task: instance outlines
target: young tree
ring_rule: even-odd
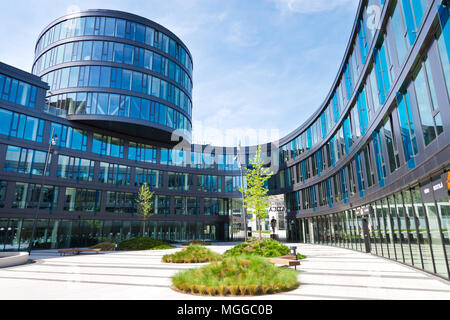
[[[143,229],[142,236],[146,235],[145,234],[145,227],[146,221],[149,217],[153,216],[152,208],[153,204],[153,200],[154,192],[151,192],[149,187],[148,187],[147,183],[144,183],[139,190],[139,192],[136,200],[137,210],[136,214],[143,217]]]
[[[268,168],[264,168],[264,163],[261,157],[261,146],[258,146],[256,154],[254,158],[250,160],[253,169],[246,169],[247,185],[246,190],[243,186],[239,188],[244,195],[244,207],[252,210],[256,217],[259,233],[260,241],[262,238],[261,222],[268,216],[267,208],[269,207],[269,201],[268,190],[265,186],[265,182],[270,179],[273,174]]]

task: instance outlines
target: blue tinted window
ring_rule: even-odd
[[[145,26],[138,24],[136,27],[136,38],[135,36],[136,41],[143,43],[144,43],[145,39]]]
[[[0,98],[1,96],[2,91],[3,93],[3,89],[6,77],[4,75],[0,74]]]
[[[2,94],[2,98],[3,100],[7,100],[9,99],[11,83],[12,79],[8,77],[6,77],[4,85]]]
[[[110,151],[111,149],[110,156],[114,157],[118,157],[122,158],[123,157],[123,153],[124,143],[122,139],[115,138],[111,138],[110,141],[111,146]]]
[[[87,137],[86,132],[76,129],[71,128],[60,124],[52,123],[51,130],[58,138],[57,141],[57,146],[60,147],[78,150],[82,151],[86,151]]]
[[[365,187],[363,174],[362,170],[362,166],[360,153],[356,153],[355,156],[356,176],[357,176],[358,184],[358,188],[360,197],[362,198],[364,197],[364,193]]]
[[[144,68],[149,69],[147,70],[152,70],[153,62],[153,53],[151,51],[145,50],[144,57]]]
[[[108,114],[111,115],[115,116],[119,115],[119,107],[120,95],[112,94],[110,96],[109,103]]]
[[[126,21],[125,34],[125,38],[130,40],[134,40],[135,38],[136,25],[134,22]]]
[[[35,140],[38,135],[39,125],[39,121],[37,118],[27,117],[26,120],[26,122],[24,130],[24,136],[23,134],[24,139],[29,140]]]
[[[28,103],[31,91],[31,85],[25,83],[20,81],[18,85],[18,90],[16,100],[16,104],[24,105],[24,106],[28,105]]]
[[[439,52],[443,69],[443,73],[445,78],[448,94],[450,98],[450,21],[450,8],[441,6],[439,8],[439,15],[442,29],[435,35],[438,39],[438,44]],[[1,82],[0,87],[1,89]]]
[[[120,89],[122,84],[122,74],[121,69],[115,68],[111,68],[111,88],[115,88]]]
[[[91,66],[90,69],[89,86],[92,87],[97,87],[99,86],[100,76],[100,67],[98,66]]]
[[[94,35],[95,21],[95,17],[88,17],[86,18],[85,31],[85,35]]]
[[[404,149],[405,153],[405,157],[408,163],[408,167],[412,170],[415,166],[415,161],[414,156],[418,153],[413,119],[410,110],[408,93],[403,93],[397,93],[397,98],[398,110],[400,122],[400,126],[403,144]]]
[[[99,41],[94,41],[93,44],[92,59],[90,59],[96,61],[100,61],[102,60],[103,46],[103,42]]]
[[[158,73],[161,73],[161,62],[162,64],[161,56],[157,54],[154,54],[153,61],[153,70]]]
[[[122,89],[127,90],[131,90],[132,72],[132,71],[123,69],[125,70],[122,70]]]
[[[174,116],[174,110],[171,108],[167,108],[167,126],[173,128],[174,126],[173,118]]]
[[[100,76],[100,82],[99,86],[102,87],[108,88],[110,87],[114,88],[110,80],[111,78],[111,68],[109,67],[101,67]]]
[[[91,60],[92,48],[92,42],[90,41],[86,42],[84,42],[83,45],[82,56],[82,60]]]
[[[132,91],[137,92],[141,92],[142,90],[142,80],[143,76],[142,73],[137,72],[133,72],[132,77]]]
[[[96,154],[101,154],[102,150],[102,140],[103,136],[99,134],[94,133],[93,138],[92,148],[92,152]]]
[[[160,88],[161,80],[155,77],[153,77],[152,80],[152,95],[159,98],[160,96]]]
[[[345,145],[345,153],[349,155],[349,151],[353,143],[349,117],[348,117],[344,119],[343,125],[343,129]]]
[[[100,93],[98,94],[97,103],[97,107],[96,114],[103,115],[107,114],[108,100],[108,94],[104,93]]]
[[[134,47],[133,47],[129,45],[125,45],[124,48],[124,63],[127,64],[133,64],[133,61]]]
[[[69,135],[72,134],[71,139],[71,147],[72,149],[85,151],[85,147],[86,141],[85,142],[86,137],[85,136],[81,131],[75,129],[69,128],[72,129],[67,131],[69,131]]]
[[[130,107],[130,97],[128,96],[122,96],[119,108],[119,115],[122,116],[129,117]]]
[[[114,51],[113,60],[114,62],[123,63],[124,45],[125,44],[115,43],[114,44]]]
[[[353,91],[352,80],[350,68],[350,64],[348,62],[345,71],[346,89],[347,94],[347,98],[350,99]]]
[[[105,30],[104,35],[107,36],[112,36],[112,38],[115,34],[115,19],[113,18],[106,18],[105,23]]]
[[[369,122],[368,117],[367,102],[364,88],[359,94],[357,100],[358,111],[359,117],[360,131],[363,136],[366,132],[368,128]]]
[[[166,119],[167,107],[163,105],[159,104],[159,120],[158,122],[163,125],[166,125]]]
[[[358,25],[359,25],[358,35],[360,44],[361,59],[363,64],[367,63],[366,62],[368,50],[368,43],[366,35],[365,24],[364,20],[360,20]]]
[[[150,101],[146,99],[142,99],[141,110],[141,118],[144,120],[149,120],[150,108]]]
[[[153,46],[154,44],[154,29],[149,27],[146,27],[146,32],[145,43],[148,45]]]
[[[9,135],[10,131],[11,124],[12,120],[13,112],[2,109],[0,109],[0,134],[5,135]]]
[[[116,19],[116,31],[115,33],[116,37],[120,38],[124,38],[125,36],[125,20],[120,19]]]
[[[72,67],[74,68],[69,68],[71,69],[70,71],[69,82],[68,87],[71,88],[77,87],[78,85],[79,76],[79,72],[80,68],[78,67]]]
[[[73,48],[73,43],[69,43],[65,45],[64,62],[70,62],[72,60]],[[89,52],[89,57],[90,55],[90,50]]]
[[[130,113],[130,117],[133,118],[139,119],[140,117],[140,98],[132,97],[131,100],[131,106]]]
[[[335,124],[338,121],[340,114],[338,101],[337,97],[337,93],[335,92],[332,99],[333,100],[333,104],[334,118]]]
[[[401,12],[399,6],[397,6],[392,17],[392,26],[394,31],[395,45],[396,43],[397,53],[400,66],[403,62],[406,56],[407,51],[405,39],[405,32],[401,15]]]
[[[380,187],[383,188],[385,184],[384,183],[384,179],[386,176],[385,162],[384,158],[382,145],[380,136],[379,131],[375,131],[372,133],[373,139],[374,151],[375,155],[377,171],[377,174]]]
[[[426,0],[402,0],[403,9],[406,21],[410,42],[411,46],[415,41],[418,32],[420,28],[422,18],[425,10],[427,6]]]
[[[9,100],[11,102],[15,102],[16,100],[17,91],[18,83],[19,83],[18,80],[13,79],[11,83],[11,87],[10,91]]]
[[[384,44],[380,48],[375,50],[375,64],[376,74],[381,104],[385,103],[390,87],[389,69],[388,69],[386,53]]]

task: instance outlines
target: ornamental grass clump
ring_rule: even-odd
[[[286,256],[290,255],[290,251],[289,247],[275,240],[270,238],[259,240],[255,238],[251,238],[246,242],[240,244],[225,252],[224,257],[236,256],[247,255],[255,255],[268,258]],[[307,257],[298,253],[298,259],[303,259]]]
[[[252,255],[248,256],[230,257],[225,258],[221,261],[216,261],[204,267],[181,272],[171,278],[175,288],[185,293],[216,296],[253,296],[279,293],[296,289],[299,285],[297,278],[298,273],[290,269],[276,267],[261,257]]]
[[[173,254],[163,256],[162,261],[168,263],[203,263],[220,260],[222,256],[202,246],[196,245],[191,245],[183,249],[183,250]]]
[[[150,238],[135,238],[128,240],[124,241],[119,244],[119,250],[133,251],[146,250],[157,250],[168,249],[177,248],[175,247],[170,245],[163,241],[158,240]]]
[[[191,241],[182,243],[183,246],[195,245],[206,246],[210,246],[211,244],[211,242],[199,240],[193,240]]]

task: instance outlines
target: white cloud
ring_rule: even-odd
[[[230,23],[227,36],[226,35],[225,39],[230,45],[242,47],[250,47],[254,46],[258,44],[257,36],[254,34],[252,34],[252,31],[242,25],[244,24],[240,22],[235,21]]]
[[[352,9],[358,4],[358,0],[274,0],[279,10],[280,10],[284,13],[288,12],[295,13],[315,13],[329,11],[333,10],[339,7],[347,6]]]

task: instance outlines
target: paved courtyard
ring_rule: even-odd
[[[218,299],[181,294],[172,290],[170,277],[180,271],[202,265],[179,265],[162,263],[161,259],[164,254],[171,253],[181,249],[138,252],[117,252],[60,257],[56,250],[33,252],[32,257],[35,263],[0,270],[0,299],[41,299],[45,300],[78,299],[88,300],[109,299],[182,300],[197,299]],[[298,252],[308,256],[298,268],[300,286],[297,290],[281,294],[255,297],[254,299],[306,300],[345,299],[450,299],[450,282],[395,262],[371,255],[340,248],[303,244],[298,244]],[[230,243],[211,246],[212,250],[222,253],[231,247]]]

